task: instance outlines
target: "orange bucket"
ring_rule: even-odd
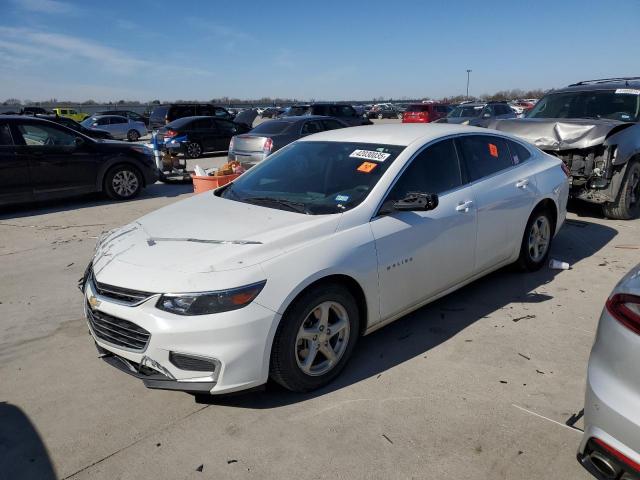
[[[206,191],[213,190],[219,187],[227,184],[234,180],[240,176],[240,174],[235,174],[216,176],[198,176],[191,174],[192,179],[194,188],[194,193],[201,193]]]

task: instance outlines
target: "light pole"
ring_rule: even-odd
[[[466,95],[466,99],[469,100],[469,86],[470,74],[472,70],[470,69],[468,69],[466,70],[467,74],[467,82]]]

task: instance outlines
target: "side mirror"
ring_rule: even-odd
[[[393,203],[393,209],[400,211],[427,211],[435,209],[438,205],[438,195],[433,193],[409,192],[403,199]]]

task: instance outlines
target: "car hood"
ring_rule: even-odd
[[[219,198],[211,192],[206,192],[156,211],[105,235],[98,243],[93,263],[96,278],[103,283],[146,291],[189,291],[188,284],[195,290],[194,278],[217,272],[225,272],[224,276],[233,276],[233,271],[255,267],[259,268],[259,264],[303,245],[315,242],[336,231],[341,215],[307,215]]]
[[[523,119],[495,120],[488,127],[515,135],[533,144],[543,150],[558,151],[572,149],[582,149],[602,144],[613,129],[626,123],[614,120],[594,119],[559,119],[525,118]]]

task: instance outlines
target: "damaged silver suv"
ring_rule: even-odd
[[[640,216],[640,77],[580,81],[562,89],[551,91],[540,100],[524,119],[496,120],[488,127],[514,134],[535,145],[547,153],[555,155],[563,161],[570,171],[571,179],[571,196],[593,203],[601,204],[607,217],[618,219],[631,219]]]

